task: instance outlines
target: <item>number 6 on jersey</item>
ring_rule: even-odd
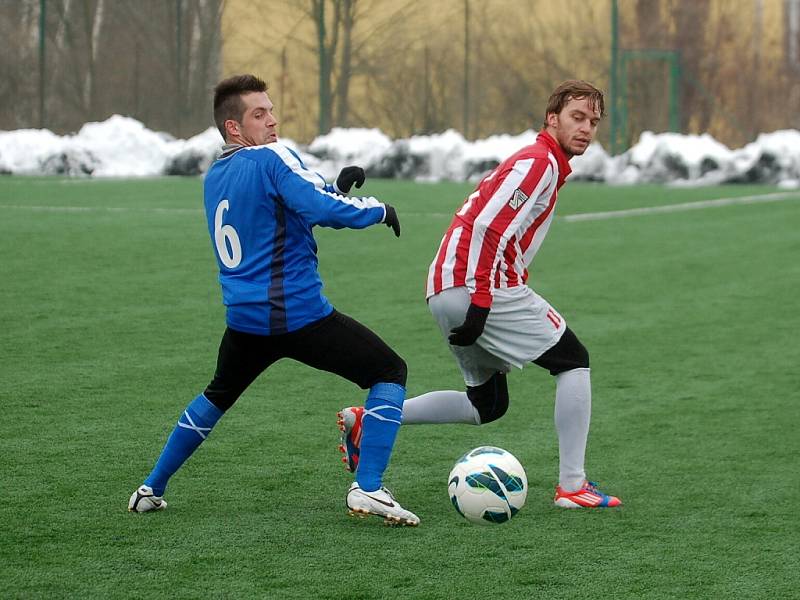
[[[229,201],[225,199],[218,204],[215,212],[214,227],[214,236],[217,253],[224,266],[230,269],[236,268],[240,263],[242,259],[242,252],[239,237],[234,227],[230,225],[223,225],[223,218],[224,214],[229,208]]]

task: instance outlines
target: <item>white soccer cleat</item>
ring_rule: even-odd
[[[394,526],[419,526],[420,519],[413,513],[403,508],[396,500],[389,490],[384,487],[372,492],[367,492],[361,489],[357,482],[353,482],[349,490],[346,499],[346,504],[351,515],[362,517],[369,515],[383,516],[385,525]]]
[[[156,510],[162,510],[166,508],[167,504],[163,497],[155,496],[151,487],[142,485],[133,493],[129,501],[128,510],[132,512],[137,512],[141,513]]]

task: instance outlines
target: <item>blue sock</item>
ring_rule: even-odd
[[[402,407],[406,390],[402,385],[391,383],[378,383],[371,388],[365,403],[365,410],[362,422],[362,434],[359,461],[356,474],[356,480],[361,488],[366,491],[375,491],[382,486],[382,476],[388,464],[396,436],[402,420]]]
[[[187,407],[167,441],[157,462],[144,484],[152,488],[154,495],[161,497],[164,493],[168,480],[207,437],[213,427],[224,413],[207,399],[204,395],[200,393]]]

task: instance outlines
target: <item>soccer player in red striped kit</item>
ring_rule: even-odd
[[[548,370],[556,379],[555,424],[559,441],[559,479],[553,503],[564,508],[612,507],[621,505],[619,498],[603,493],[585,477],[584,464],[591,409],[589,354],[564,319],[548,302],[526,285],[529,267],[553,221],[558,192],[570,172],[569,159],[584,153],[593,139],[604,112],[603,92],[585,81],[568,80],[557,87],[549,99],[542,128],[535,143],[517,151],[483,179],[454,216],[430,267],[427,284],[427,304],[449,344],[463,375],[467,391],[434,391],[404,401],[403,424],[438,423],[466,423],[478,425],[496,420],[506,413],[509,401],[506,374],[514,366],[520,368],[531,362]],[[350,470],[357,468],[362,407],[349,407],[338,413],[345,463]]]

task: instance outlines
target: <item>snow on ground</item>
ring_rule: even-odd
[[[168,134],[149,130],[140,122],[129,117],[115,115],[104,121],[85,124],[75,135],[58,136],[47,130],[25,129],[0,132],[0,173],[27,174],[64,174],[72,176],[129,177],[203,174],[219,153],[222,143],[219,133],[212,127],[187,140],[176,139]],[[800,188],[800,132],[794,129],[760,134],[756,140],[739,149],[730,149],[707,134],[696,135],[644,132],[634,146],[622,154],[611,157],[599,143],[592,144],[583,156],[573,158],[571,180],[589,180],[614,184],[663,183],[675,185],[707,185],[731,182],[776,184],[787,189]],[[413,179],[420,181],[475,181],[516,150],[535,141],[536,131],[530,130],[514,135],[494,135],[482,140],[470,141],[454,130],[393,141],[377,129],[356,128],[350,129],[334,128],[329,134],[317,137],[306,147],[284,137],[280,142],[296,150],[307,166],[332,180],[343,166],[355,164],[364,167],[368,176]]]

